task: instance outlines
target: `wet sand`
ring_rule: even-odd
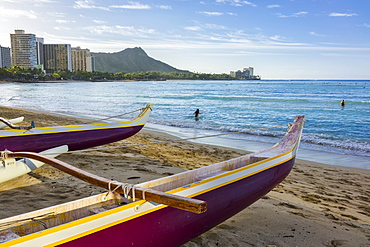
[[[370,246],[370,170],[331,166],[304,160],[297,160],[292,172],[281,184],[262,199],[228,220],[184,245],[188,247],[197,246]],[[79,168],[101,176],[123,182],[137,183],[177,173],[189,169],[193,169],[246,154],[246,151],[189,142],[175,142],[166,144],[144,145],[136,147],[100,150],[61,155],[58,158]],[[0,184],[0,202],[2,206],[0,218],[6,217],[70,201],[106,191],[105,190],[80,181],[49,166],[45,165],[31,173],[4,183]],[[38,126],[73,124],[82,123],[86,120],[56,114],[5,107],[0,107],[1,117],[8,118],[24,116],[25,120],[22,125],[29,124],[33,119]],[[150,131],[144,129],[136,135],[128,139],[107,145],[105,147],[117,147],[132,144],[175,139],[171,136],[162,132]]]

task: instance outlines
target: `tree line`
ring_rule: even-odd
[[[44,81],[67,80],[95,81],[114,80],[173,80],[177,79],[186,80],[229,80],[236,79],[225,73],[221,74],[198,73],[190,72],[174,72],[166,73],[154,71],[128,73],[122,72],[115,73],[92,71],[94,72],[78,71],[72,72],[68,70],[59,70],[48,73],[44,73],[44,71],[38,68],[27,69],[20,66],[15,65],[10,68],[0,68],[0,77],[2,80],[19,81],[29,82],[32,81]]]

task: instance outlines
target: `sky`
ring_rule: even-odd
[[[22,29],[44,39],[45,44],[70,44],[74,47],[88,48],[92,52],[118,52],[127,48],[141,47],[151,57],[179,69],[202,73],[227,73],[252,66],[256,75],[260,75],[264,79],[370,79],[370,0],[205,0],[201,1],[195,0],[142,0],[138,1],[112,0],[0,0],[0,46],[10,47],[10,35],[16,29]]]

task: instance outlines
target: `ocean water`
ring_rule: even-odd
[[[149,121],[149,127],[164,131],[176,129],[173,133],[177,133],[181,137],[188,137],[235,132],[280,125],[292,122],[296,115],[306,115],[306,122],[301,147],[307,150],[323,152],[334,154],[344,154],[362,158],[362,160],[369,160],[368,167],[360,167],[370,169],[370,81],[339,81],[333,80],[313,81],[309,80],[275,81],[264,80],[258,81],[180,81],[143,81],[121,82],[72,82],[50,83],[14,83],[0,84],[0,104],[3,105],[55,112],[71,115],[81,115],[96,118],[101,118],[114,116],[141,108],[148,104],[153,104],[153,111]],[[220,137],[226,142],[254,141],[267,144],[274,143],[285,133],[287,127],[282,127]],[[203,113],[199,119],[195,119],[193,113],[198,108]],[[345,100],[345,107],[340,106],[340,100]],[[254,151],[252,147],[244,149]]]

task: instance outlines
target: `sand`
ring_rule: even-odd
[[[370,170],[331,166],[297,159],[295,166],[289,176],[276,188],[260,200],[233,217],[184,245],[188,247],[203,246],[342,246],[370,246]],[[165,144],[146,145],[135,147],[91,151],[60,155],[59,159],[92,173],[123,182],[137,183],[177,173],[188,169],[192,169],[246,154],[246,151],[189,142],[174,142]],[[0,219],[37,209],[70,201],[106,191],[81,181],[46,165],[30,173],[0,185],[0,202],[2,206]],[[81,123],[86,120],[55,114],[4,107],[0,107],[1,117],[8,118],[24,116],[26,120],[22,125],[29,124],[33,119],[37,126],[60,125]],[[116,147],[132,144],[174,139],[175,138],[162,132],[149,131],[145,128],[133,137],[105,146]]]

